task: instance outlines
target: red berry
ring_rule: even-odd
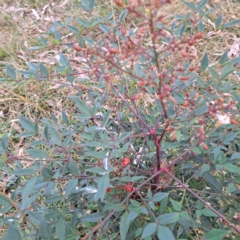
[[[111,192],[111,188],[107,187],[109,188],[106,188],[106,192]]]
[[[124,187],[127,192],[132,192],[133,188],[131,185],[125,185],[125,187]]]
[[[165,166],[161,168],[162,171],[166,173],[167,171],[168,173],[168,168]]]
[[[130,163],[130,158],[127,158],[127,157],[123,159],[122,162],[122,166],[128,166]]]
[[[155,129],[151,129],[150,131],[150,135],[155,135],[156,132]]]
[[[73,45],[73,49],[79,52],[83,50],[82,49],[79,45]]]
[[[115,54],[120,53],[120,50],[116,48],[109,48],[109,52],[112,54]]]

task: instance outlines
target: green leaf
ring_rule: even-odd
[[[181,14],[176,14],[174,17],[178,20],[184,20],[185,18],[185,16]]]
[[[130,199],[131,204],[135,207],[138,208],[142,205],[138,202],[138,201]]]
[[[115,11],[116,10],[109,12],[105,17],[106,20],[109,20],[113,18]]]
[[[128,215],[127,222],[128,226],[129,225],[131,221],[135,219],[135,218],[139,216],[140,212],[132,211],[130,211]],[[139,207],[138,209],[140,209]]]
[[[135,233],[135,238],[139,237],[142,233],[142,228],[138,228]]]
[[[8,136],[6,135],[0,139],[0,154],[2,154],[7,150],[8,146]]]
[[[229,233],[231,232],[229,230],[217,229],[213,229],[211,230],[207,233],[205,237],[208,239],[206,240],[219,240],[221,239]]]
[[[209,217],[217,217],[217,216],[213,211],[208,208],[205,208],[201,210],[202,214]]]
[[[155,194],[151,200],[154,202],[160,202],[163,198],[168,197],[168,193],[162,192],[158,192],[160,193]]]
[[[175,238],[172,232],[168,227],[162,226],[158,226],[158,228],[157,235],[160,240],[175,240]]]
[[[128,9],[126,9],[128,8],[124,9],[121,13],[119,17],[119,22],[121,23],[125,18],[128,12]]]
[[[202,209],[204,206],[204,204],[198,200],[197,199],[196,206],[198,209]]]
[[[234,173],[240,173],[240,168],[232,164],[228,163],[226,164],[221,165],[228,171]]]
[[[205,174],[204,172],[204,177],[206,180],[208,182],[213,186],[219,190],[220,191],[222,191],[221,187],[219,183],[216,178],[217,177],[215,177],[211,175],[206,172]]]
[[[234,63],[230,62],[225,66],[224,66],[223,70],[222,68],[221,77],[223,79],[227,77],[227,76],[233,72],[233,64]]]
[[[240,153],[236,152],[234,152],[231,157],[231,160],[238,159],[240,160]]]
[[[197,154],[201,154],[202,152],[200,148],[196,147],[194,147],[194,149],[193,147],[191,151]]]
[[[207,208],[203,208],[201,211],[203,215],[207,216],[208,217],[217,217],[217,214],[212,211],[211,209]]]
[[[163,141],[163,145],[164,149],[175,149],[181,145],[181,143],[179,142],[167,142]]]
[[[186,29],[186,24],[183,24],[179,26],[175,31],[175,35],[179,37],[183,37],[182,36]]]
[[[163,225],[176,222],[179,220],[180,216],[180,214],[175,212],[176,213],[168,213],[161,215],[158,217],[157,218],[158,222],[162,225]]]
[[[164,213],[167,207],[168,203],[168,197],[164,198],[161,202],[160,207],[160,213]]]
[[[54,176],[54,172],[50,169],[46,167],[44,169],[43,167],[42,174],[43,175],[45,179],[50,179]]]
[[[198,84],[202,87],[205,87],[205,83],[200,77],[196,77],[198,78],[196,79]]]
[[[226,194],[227,192],[227,194],[235,191],[236,189],[235,185],[232,183],[230,183],[227,188]]]
[[[148,204],[150,208],[154,211],[155,209],[155,205],[153,201],[149,201]]]
[[[98,222],[104,218],[105,216],[106,215],[99,212],[94,213],[88,214],[80,218],[79,220],[84,221],[91,222],[93,223]]]
[[[30,132],[26,132],[24,133],[18,134],[17,137],[19,138],[23,138],[33,136],[37,134],[35,133]]]
[[[46,198],[45,202],[49,204],[55,203],[61,201],[62,199],[62,195],[58,194],[54,194],[56,195],[50,195],[50,196]]]
[[[210,165],[206,164],[203,164],[201,168],[200,175],[201,175],[206,172],[207,172],[211,169]]]
[[[65,194],[65,196],[68,196],[71,192],[75,190],[78,184],[78,179],[71,179],[68,183],[66,187]]]
[[[236,132],[232,132],[234,133],[230,133],[225,136],[224,137],[223,142],[224,140],[224,144],[230,144],[231,141],[235,140],[235,139],[238,135],[240,133]]]
[[[37,195],[38,194],[34,194],[32,195],[28,198],[23,199],[22,204],[20,209],[23,210],[25,210],[30,207],[34,200],[36,199]]]
[[[147,177],[144,176],[134,176],[130,178],[131,183],[132,182],[136,182]]]
[[[199,2],[197,6],[197,9],[199,13],[200,13],[200,12],[205,6],[208,2],[210,0],[203,0]]]
[[[69,125],[69,122],[68,117],[64,110],[62,110],[62,120],[64,124]]]
[[[199,218],[202,214],[201,210],[197,210],[195,211],[196,217],[197,218]]]
[[[196,31],[200,32],[204,31],[204,27],[205,28],[202,20],[200,20],[198,24],[198,30]]]
[[[98,188],[97,197],[101,198],[101,200],[102,202],[106,193],[106,189],[109,185],[109,178],[108,174],[103,175],[99,180],[98,183]]]
[[[209,61],[208,60],[208,56],[207,53],[205,53],[201,61],[201,67],[202,71],[205,71],[208,67],[209,62],[208,64]]]
[[[68,164],[68,168],[71,173],[75,176],[79,176],[79,169],[76,163],[75,162],[71,156]]]
[[[224,64],[228,59],[228,51],[227,49],[221,57],[219,62],[220,64]]]
[[[42,44],[46,47],[48,45],[46,39],[42,36],[40,36],[40,40]]]
[[[92,141],[90,142],[91,141],[87,142],[84,144],[83,145],[83,146],[94,147],[102,147],[107,146],[105,144],[98,142]]]
[[[190,221],[191,221],[191,219],[187,211],[183,211],[180,213],[180,217],[184,218]]]
[[[85,152],[84,155],[84,156],[88,156],[93,157],[100,159],[104,159],[106,156],[106,152],[94,151],[87,151],[89,152]]]
[[[157,225],[158,227],[157,223],[148,223],[144,228],[143,232],[141,237],[144,238],[145,238],[152,235],[157,229]]]
[[[110,115],[111,115],[111,111],[109,111],[106,113],[105,114],[102,121],[102,126],[105,127],[106,127],[109,121]]]
[[[196,7],[195,7],[194,3],[185,1],[186,0],[181,0],[181,2],[182,2],[187,6],[188,6],[189,9],[193,11],[195,11]]]
[[[20,125],[21,125],[23,129],[24,127],[24,130],[28,131],[28,132],[36,134],[38,131],[38,126],[36,122],[36,124],[31,122],[31,121],[27,119],[20,116],[18,117],[19,119]]]
[[[60,64],[64,67],[65,67],[69,66],[69,61],[61,52],[60,55]]]
[[[220,14],[216,20],[215,23],[215,29],[218,30],[220,29],[222,21],[222,14]]]
[[[75,26],[73,26],[67,25],[67,28],[72,32],[76,34],[80,33],[79,32],[78,28]]]
[[[31,194],[33,189],[34,189],[35,186],[37,181],[37,177],[35,177],[31,179],[27,181],[27,182],[23,190],[22,189],[22,194],[23,202],[28,199],[29,195]]]
[[[14,80],[16,80],[16,73],[14,69],[9,66],[10,65],[5,64],[6,72],[9,77]]]
[[[87,117],[91,118],[92,117],[91,108],[89,108],[89,107],[85,102],[80,100],[79,98],[75,96],[70,96],[72,97],[68,97],[74,100],[78,108],[81,112],[83,114]]]
[[[240,20],[235,20],[231,21],[223,25],[222,28],[223,29],[231,27],[240,23]]]
[[[40,62],[39,67],[41,75],[41,77],[48,77],[49,75],[48,69],[41,63]]]
[[[90,172],[102,174],[106,172],[106,170],[102,168],[98,167],[92,167],[94,168],[89,168],[84,171],[89,172]]]
[[[66,227],[64,219],[61,217],[60,217],[57,222],[56,225],[56,234],[59,240],[65,240]]]
[[[10,200],[5,196],[2,194],[0,194],[0,205],[3,206],[11,206],[12,204]]]
[[[214,11],[220,7],[218,6],[211,8],[204,13],[204,16],[208,16]]]
[[[148,191],[147,196],[149,199],[152,199],[152,193],[149,187]]]
[[[9,226],[8,230],[5,235],[4,238],[4,240],[20,240],[22,239],[20,234],[16,228],[11,224],[9,224]]]
[[[119,142],[121,143],[122,142],[132,134],[131,132],[125,132],[121,133],[121,134],[119,138]]]
[[[27,153],[33,158],[41,158],[39,159],[47,158],[48,156],[47,152],[44,151],[39,149],[32,149],[30,150],[26,150]]]
[[[127,221],[128,217],[128,212],[126,211],[122,216],[120,222],[120,232],[121,240],[125,240],[126,236],[127,233],[129,228],[130,224],[129,225]]]
[[[215,72],[217,71],[212,68],[210,66],[208,69],[210,73],[215,79],[219,79],[219,76],[217,72]]]
[[[62,146],[62,138],[60,134],[54,129],[56,128],[54,128],[50,125],[48,129],[48,130],[52,143],[59,146]]]
[[[230,62],[235,63],[239,63],[240,65],[240,57],[236,57],[236,58],[231,59]]]
[[[36,170],[32,168],[25,168],[27,169],[22,169],[16,170],[10,174],[22,176],[25,175],[29,175],[33,174],[38,170]]]
[[[44,216],[42,216],[39,223],[39,233],[42,238],[42,239],[47,240],[51,240],[53,239],[52,234],[51,228],[51,224],[48,224]]]
[[[90,25],[91,24],[87,21],[83,19],[77,19],[76,21],[81,24],[81,25],[85,27],[89,27]]]
[[[181,211],[181,204],[178,202],[172,199],[170,200],[173,206],[173,208],[177,211]]]
[[[222,163],[226,162],[226,157],[224,153],[222,152],[221,151],[217,157],[217,162],[221,164],[224,164]]]
[[[32,47],[26,49],[29,51],[40,50],[45,48],[47,46],[36,46]]]
[[[109,27],[103,24],[99,24],[100,29],[106,34],[108,34],[110,31],[110,29],[108,28]]]
[[[92,12],[94,8],[96,0],[89,0],[89,6],[90,12]]]

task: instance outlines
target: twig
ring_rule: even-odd
[[[168,171],[164,171],[165,173],[173,179],[180,185],[195,197],[200,201],[208,208],[212,211],[220,218],[224,221],[232,228],[238,233],[240,234],[240,229],[239,229],[232,223],[228,220],[220,213],[216,210],[208,203],[206,201],[196,194],[189,188],[183,183],[178,179],[171,173]]]
[[[8,200],[15,209],[19,211],[22,215],[23,216],[25,216],[28,222],[33,226],[35,230],[38,230],[38,228],[33,224],[31,220],[29,220],[28,216],[24,213],[25,212],[21,210],[17,205],[8,195],[1,192],[0,191],[0,195],[1,195],[8,199]]]
[[[88,233],[84,238],[83,236],[82,240],[86,240],[99,229],[114,215],[127,200],[137,191],[141,189],[140,188],[160,174],[164,172],[161,170],[160,170],[154,174],[143,182],[130,193],[127,196],[124,200],[120,203],[119,204],[103,221],[99,223],[92,229],[90,233]],[[167,165],[166,167],[168,168],[175,164],[176,163],[182,160],[181,158],[187,154],[190,150],[198,144],[199,143],[197,143],[177,157],[172,163]]]

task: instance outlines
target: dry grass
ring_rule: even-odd
[[[60,0],[56,1],[38,0],[0,0],[0,78],[6,77],[4,64],[7,63],[15,69],[26,69],[28,62],[36,62],[40,61],[51,66],[55,64],[60,49],[59,46],[53,46],[42,51],[26,51],[26,49],[39,44],[39,36],[48,30],[54,20],[64,22],[67,18],[71,18],[75,19],[80,17],[88,20],[91,16],[76,7],[77,0]],[[14,133],[21,133],[21,129],[18,124],[17,117],[19,114],[34,121],[44,117],[49,117],[52,113],[57,117],[59,117],[63,108],[68,114],[72,112],[73,106],[66,96],[76,94],[78,90],[70,88],[57,88],[59,83],[64,83],[66,80],[59,77],[53,77],[49,82],[34,80],[25,81],[19,78],[17,82],[0,83],[0,137],[7,133],[10,135],[10,143],[15,151],[20,152],[24,147],[25,142],[19,142],[19,139],[14,138]],[[229,49],[235,41],[240,39],[240,27],[239,25],[222,32],[218,32],[214,31],[214,23],[219,13],[222,13],[224,23],[233,20],[240,19],[240,6],[239,1],[227,0],[209,0],[208,8],[218,5],[219,9],[212,13],[210,20],[204,22],[206,31],[205,38],[198,44],[196,53],[199,59],[200,59],[206,50],[208,52],[210,61],[212,65],[216,65],[224,51]],[[177,14],[186,14],[188,10],[186,6],[179,0],[175,0],[172,5],[165,7],[162,12],[164,13],[166,21],[171,21],[172,17]],[[105,15],[112,10],[112,0],[97,0],[97,6],[94,11],[93,15]],[[91,32],[83,31],[82,34],[97,39],[101,38],[102,32],[97,28],[93,28]],[[137,20],[130,16],[124,23],[127,29],[140,24]],[[65,49],[65,53],[69,59],[76,59],[72,51]],[[73,41],[72,35],[66,33],[64,42],[69,42]],[[87,86],[82,86],[83,91],[87,91]],[[233,77],[239,84],[239,78]],[[77,69],[77,60],[74,65]],[[70,24],[74,25],[73,20]]]
[[[36,63],[40,61],[47,65],[49,63],[52,65],[56,63],[59,52],[59,46],[54,46],[49,52],[49,48],[43,51],[26,51],[26,49],[32,46],[39,45],[39,36],[48,30],[54,20],[63,22],[68,18],[72,17],[74,19],[80,16],[87,19],[89,16],[76,7],[77,1],[44,1],[27,0],[23,1],[0,1],[0,23],[1,27],[0,40],[0,78],[6,77],[4,64],[7,63],[15,69],[26,69],[29,61]],[[66,81],[63,79],[55,78],[48,82],[34,80],[26,81],[9,82],[0,85],[0,92],[2,97],[0,103],[0,109],[1,113],[0,124],[1,128],[0,137],[5,133],[13,134],[20,131],[16,121],[18,115],[20,114],[33,120],[48,116],[52,113],[58,117],[63,108],[68,108],[68,111],[71,111],[69,104],[66,100],[65,96],[71,94],[72,89],[55,89],[60,82]],[[95,15],[101,14],[102,5],[100,1],[96,9]],[[64,37],[66,42],[71,42],[71,34]],[[67,53],[70,59],[72,58],[71,53]],[[98,35],[101,32],[90,33]]]

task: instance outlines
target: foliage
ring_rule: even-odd
[[[63,109],[61,119],[53,115],[35,122],[19,115],[19,121],[24,132],[17,136],[30,141],[24,157],[16,155],[9,146],[7,134],[0,140],[1,168],[11,180],[0,195],[1,215],[0,224],[7,229],[4,239],[131,239],[217,239],[221,238],[232,239],[236,238],[240,232],[239,223],[239,193],[240,176],[239,115],[240,101],[235,84],[230,80],[235,71],[235,64],[240,61],[238,57],[229,61],[225,52],[219,60],[220,72],[211,63],[207,53],[203,53],[200,60],[193,52],[206,34],[204,25],[214,8],[206,10],[207,0],[203,0],[196,4],[184,1],[189,10],[186,16],[178,15],[171,22],[167,22],[159,10],[171,1],[131,1],[124,3],[119,0],[115,0],[117,10],[121,10],[119,16],[113,11],[104,16],[94,16],[89,20],[79,18],[75,20],[67,19],[65,23],[55,21],[47,33],[40,37],[41,45],[31,47],[29,51],[57,47],[61,50],[58,66],[52,69],[42,63],[35,64],[30,62],[27,70],[16,71],[6,63],[7,79],[16,80],[21,74],[27,82],[34,78],[40,81],[50,81],[55,76],[66,76],[66,83],[59,86],[77,89],[76,96],[65,96],[75,103],[76,108],[74,113],[68,114]],[[80,28],[91,30],[97,27],[103,32],[102,39],[95,40],[81,34]],[[136,29],[125,29],[124,20],[131,15],[140,19],[143,25]],[[216,30],[224,30],[239,23],[239,19],[222,24],[222,17],[217,17],[215,24]],[[91,14],[95,4],[95,0],[81,0],[80,9]],[[81,61],[75,69],[65,52],[74,50]],[[76,42],[67,44],[62,37],[66,30],[74,34]],[[87,92],[81,90],[83,85],[89,87]],[[30,162],[27,166],[22,162]]]

